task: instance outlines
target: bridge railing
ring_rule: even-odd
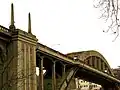
[[[9,29],[1,25],[0,26],[0,31],[9,32]]]
[[[44,51],[52,54],[56,56],[58,55],[59,56],[65,58],[67,58],[74,61],[74,59],[66,55],[61,53],[61,52],[55,50],[47,46],[40,43],[36,43],[39,45],[37,45],[37,49],[41,49],[39,50]]]

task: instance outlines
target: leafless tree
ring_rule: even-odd
[[[116,35],[115,39],[119,36],[120,24],[120,0],[94,0],[94,6],[95,8],[99,8],[101,13],[101,17],[99,18],[103,18],[106,22],[107,24],[108,22],[108,26],[107,30],[104,30],[104,32],[107,32],[112,31],[114,35],[115,34]]]

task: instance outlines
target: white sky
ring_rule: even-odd
[[[25,31],[27,31],[28,22],[28,12],[31,12],[32,26],[32,31],[34,35],[36,35],[39,40],[39,42],[63,53],[75,52],[76,51],[96,50],[103,54],[112,68],[114,68],[118,66],[120,66],[119,59],[120,61],[120,38],[118,37],[116,41],[112,42],[115,36],[110,33],[103,33],[102,30],[104,28],[104,24],[102,20],[98,19],[99,15],[100,14],[98,9],[93,8],[93,1],[91,0],[41,0],[0,0],[0,12],[1,10],[0,17],[0,25],[4,26],[9,27],[10,21],[10,10],[11,2],[15,3],[14,4],[15,19],[15,23],[16,27],[21,29]]]

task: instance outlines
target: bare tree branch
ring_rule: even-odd
[[[92,5],[96,8],[99,8],[101,13],[101,14],[100,18],[104,19],[106,23],[110,23],[110,25],[109,25],[107,30],[105,31],[102,32],[107,32],[112,31],[113,33],[114,35],[115,33],[115,39],[113,40],[114,42],[119,35],[119,33],[120,27],[119,29],[120,25],[120,0],[94,0],[94,5]]]

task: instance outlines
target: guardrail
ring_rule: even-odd
[[[47,53],[56,57],[58,57],[62,60],[63,60],[73,63],[74,61],[74,59],[70,57],[67,56],[67,55],[60,53],[60,52],[53,49],[47,46],[40,43],[37,43],[37,50]]]

